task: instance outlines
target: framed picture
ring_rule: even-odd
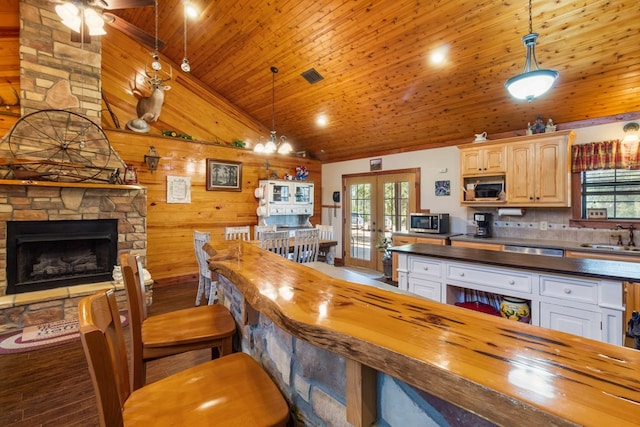
[[[450,194],[450,181],[448,180],[444,180],[440,181],[435,181],[435,195],[438,196],[449,196]]]
[[[371,159],[370,162],[370,171],[375,171],[382,170],[382,159],[380,158],[376,158],[378,159]]]
[[[191,181],[190,177],[167,176],[167,203],[191,203],[191,196],[190,192],[191,186]]]
[[[214,191],[242,191],[242,163],[237,162],[207,159],[207,168],[206,172],[207,186],[207,190]]]

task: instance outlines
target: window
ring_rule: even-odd
[[[581,172],[581,204],[582,208],[581,217],[587,219],[587,209],[596,208],[607,208],[607,219],[632,220],[640,219],[640,170],[614,169],[600,169]]]

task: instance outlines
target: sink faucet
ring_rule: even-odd
[[[635,246],[634,236],[634,232],[635,228],[633,224],[631,224],[627,227],[626,228],[619,224],[617,224],[615,229],[624,229],[629,230],[629,241],[627,245],[628,246]]]

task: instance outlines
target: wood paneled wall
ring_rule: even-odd
[[[102,39],[102,90],[123,129],[117,129],[105,105],[102,114],[102,125],[115,153],[126,163],[136,167],[140,184],[148,188],[147,213],[147,267],[155,280],[162,284],[169,284],[185,276],[197,277],[198,269],[193,246],[193,230],[211,231],[213,242],[222,240],[225,226],[255,225],[257,221],[256,209],[258,205],[253,193],[259,179],[266,178],[266,156],[256,154],[250,150],[230,146],[233,140],[257,141],[259,136],[267,136],[270,130],[220,96],[204,89],[199,82],[173,64],[173,75],[159,121],[152,124],[150,134],[139,134],[125,129],[126,122],[135,117],[137,98],[131,91],[144,74],[145,65],[150,59],[149,50],[112,28]],[[242,162],[242,192],[206,191],[206,158]],[[314,216],[311,223],[320,222],[321,214],[321,162],[306,158],[272,155],[268,159],[272,169],[281,177],[286,173],[294,175],[296,166],[305,165],[309,171],[308,180],[316,183]],[[167,176],[191,177],[191,204],[170,204],[166,202]],[[152,173],[148,171],[143,161],[144,155],[153,144],[161,156],[158,170]],[[20,116],[11,111],[0,115],[0,136],[4,136]],[[160,135],[164,128],[193,136],[196,140],[167,137]],[[13,52],[17,62],[17,37],[10,40],[3,39],[14,49],[0,47],[3,52]],[[146,94],[144,86],[137,86]]]
[[[107,135],[113,148],[124,161],[136,167],[140,184],[147,187],[147,236],[148,240],[147,255],[147,267],[155,280],[168,283],[181,276],[198,274],[193,242],[193,230],[210,231],[213,243],[223,240],[225,226],[255,225],[257,221],[256,209],[259,205],[253,194],[259,180],[266,177],[265,163],[266,157],[254,153],[250,150],[184,140],[176,138],[136,134],[128,131],[107,131]],[[242,192],[206,191],[206,158],[242,162]],[[321,185],[321,162],[303,158],[273,155],[268,159],[272,169],[280,176],[288,172],[294,174],[296,166],[304,165],[310,170],[308,180]],[[167,176],[191,177],[191,204],[167,203]],[[149,172],[142,158],[152,144],[162,157],[157,171]],[[315,195],[315,208],[312,223],[319,223],[321,218],[320,200],[321,190],[316,190]]]

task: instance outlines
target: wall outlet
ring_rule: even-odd
[[[539,224],[540,231],[541,230],[546,231],[548,228],[548,222],[546,221],[541,221]]]

